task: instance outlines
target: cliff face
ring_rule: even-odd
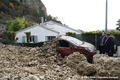
[[[39,13],[43,10],[44,10],[46,14],[46,7],[44,5],[41,1],[42,0],[17,0],[17,1],[26,6],[30,9],[37,11],[37,13]]]
[[[0,23],[5,23],[5,21],[13,18],[20,17],[25,17],[27,19],[31,20],[35,22],[40,22],[40,17],[44,17],[48,15],[47,14],[46,8],[42,2],[40,1],[42,0],[0,0]]]

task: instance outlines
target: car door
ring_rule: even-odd
[[[64,57],[65,56],[67,56],[73,53],[74,51],[74,45],[69,42],[65,40],[58,40],[58,53],[62,54],[60,55]]]

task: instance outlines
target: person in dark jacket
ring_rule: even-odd
[[[110,36],[110,34],[106,34],[106,39],[104,45],[104,50],[108,55],[109,56],[113,56],[114,52],[114,46],[115,42],[113,37]]]
[[[101,37],[100,38],[100,42],[99,46],[100,54],[105,54],[104,47],[104,43],[106,39],[105,33],[103,32]]]

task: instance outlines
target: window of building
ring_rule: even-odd
[[[35,40],[34,41],[34,36],[30,36],[30,42],[34,42]]]
[[[55,39],[57,37],[55,36],[46,36],[46,41],[51,41]]]
[[[30,42],[37,43],[37,36],[30,36]]]

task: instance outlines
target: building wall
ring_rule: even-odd
[[[29,29],[24,30],[17,32],[16,37],[17,38],[18,36],[18,38],[17,42],[20,43],[24,42],[22,40],[22,36],[26,36],[25,32],[31,32],[31,36],[37,36],[37,42],[42,42],[46,41],[45,36],[58,36],[58,33],[56,33],[47,29],[46,29],[42,27],[39,26],[41,25],[38,25],[34,27]],[[26,43],[26,40],[25,41]]]
[[[66,32],[75,32],[77,34],[81,34],[81,33],[68,28],[55,24],[51,22],[50,22],[46,25],[45,26],[56,31],[60,32],[60,35],[66,35]]]

